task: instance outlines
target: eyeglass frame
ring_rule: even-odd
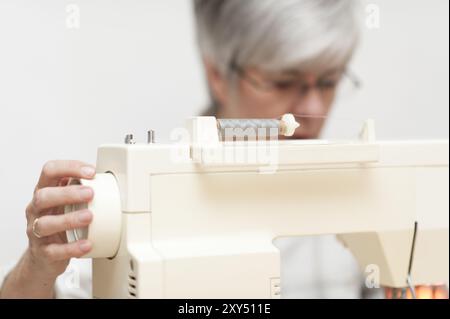
[[[256,89],[267,92],[278,90],[274,81],[266,81],[271,82],[268,86],[264,87],[258,83],[253,77],[249,76],[245,69],[233,61],[230,65],[230,70],[234,72],[249,83]],[[341,74],[341,77],[338,82],[341,82],[343,77],[347,78],[355,89],[361,89],[362,85],[361,81],[357,75],[347,68],[344,68]],[[303,92],[307,91],[313,88],[319,89],[321,91],[327,89],[319,85],[320,79],[313,85],[305,85],[302,83],[301,91]],[[299,83],[302,81],[298,81]]]

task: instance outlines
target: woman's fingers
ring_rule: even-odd
[[[37,185],[36,190],[46,187],[57,186],[61,178],[65,178],[69,177],[78,178],[90,179],[94,177],[95,173],[95,169],[92,165],[79,161],[56,160],[54,161],[50,161],[45,164],[42,169],[40,177]]]
[[[86,203],[92,200],[94,194],[92,188],[86,186],[78,185],[72,185],[64,187],[48,187],[37,190],[34,195],[30,208],[33,215],[37,215],[44,210],[55,207],[67,205],[71,204],[75,204]]]
[[[60,215],[47,215],[40,217],[38,221],[35,226],[35,230],[41,237],[45,237],[53,235],[57,233],[63,232],[67,230],[86,227],[91,223],[93,216],[91,211],[86,209],[84,210],[77,211],[66,214]]]
[[[33,264],[42,266],[48,273],[56,276],[64,272],[70,259],[74,257],[80,257],[88,253],[92,248],[92,242],[85,240],[69,243],[60,243],[62,238],[59,238],[65,230],[86,227],[91,223],[93,217],[91,212],[85,209],[67,214],[63,214],[63,209],[65,205],[81,204],[90,202],[94,196],[92,188],[81,185],[71,185],[67,186],[70,178],[91,179],[95,177],[95,167],[80,161],[50,161],[44,165],[32,199],[26,209],[27,224],[27,233],[29,240],[29,255]]]
[[[52,261],[61,261],[66,260],[72,258],[77,258],[81,257],[89,252],[92,248],[92,243],[87,240],[80,240],[75,242],[64,244],[55,244],[57,243],[47,245],[41,247],[42,251],[42,255],[46,257],[47,260]]]

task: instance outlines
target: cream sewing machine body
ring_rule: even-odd
[[[352,251],[363,271],[368,267],[374,271],[383,286],[406,287],[408,278],[412,278],[414,284],[432,284],[448,282],[449,264],[449,200],[448,141],[380,142],[376,140],[371,122],[366,123],[360,140],[341,142],[286,140],[278,141],[234,142],[220,141],[216,120],[212,117],[197,117],[188,120],[189,139],[184,143],[162,144],[157,143],[110,145],[101,146],[98,151],[97,176],[93,181],[73,181],[93,186],[95,197],[89,206],[95,216],[90,228],[67,233],[70,240],[88,238],[93,241],[93,250],[87,257],[93,258],[93,296],[100,298],[280,298],[280,253],[272,242],[276,237],[334,234]],[[67,211],[79,208],[68,206]]]

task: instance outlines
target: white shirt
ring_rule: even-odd
[[[57,278],[55,285],[55,297],[59,299],[88,299],[92,298],[92,272],[91,267],[92,263],[90,259],[75,259],[74,257],[71,261],[65,272]],[[0,289],[3,283],[3,282],[7,275],[14,267],[16,263],[9,263],[0,268]]]

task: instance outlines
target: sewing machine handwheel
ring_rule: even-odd
[[[121,209],[120,194],[116,179],[111,173],[104,173],[102,174],[97,174],[94,179],[90,180],[78,179],[71,179],[68,185],[85,185],[91,187],[94,192],[94,197],[92,201],[86,204],[69,205],[65,206],[65,213],[69,213],[75,211],[88,208],[94,216],[92,222],[89,227],[71,230],[66,231],[68,243],[82,239],[87,239],[91,241],[93,245],[91,252],[83,257],[86,258],[97,258],[114,257],[118,250],[121,236]]]

